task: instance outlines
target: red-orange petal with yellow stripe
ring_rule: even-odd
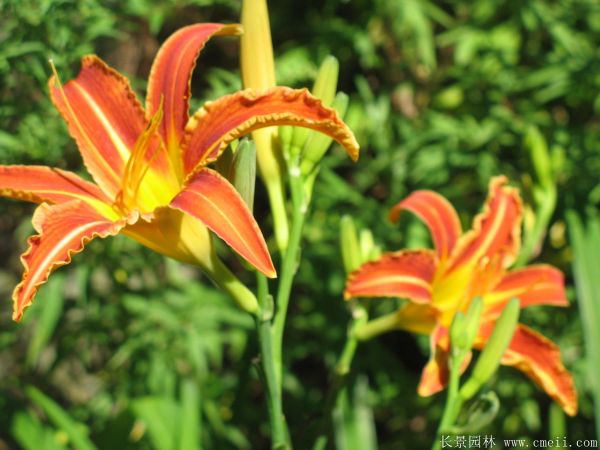
[[[448,256],[453,249],[462,232],[460,221],[456,211],[449,201],[442,196],[432,191],[423,190],[413,192],[413,193],[393,207],[390,212],[390,220],[397,221],[401,212],[405,210],[409,211],[418,216],[429,228],[433,239],[438,256],[442,259]]]
[[[538,305],[565,306],[569,305],[565,290],[564,276],[562,272],[556,268],[549,265],[539,264],[512,271],[505,274],[499,283],[494,287],[490,293],[485,295],[486,315],[499,315],[508,301],[514,297],[519,297],[521,307]]]
[[[121,188],[121,179],[126,161],[139,136],[143,132],[146,123],[142,108],[129,84],[128,80],[95,56],[89,54],[81,59],[81,69],[76,79],[69,81],[62,88],[55,76],[50,78],[49,85],[52,100],[67,123],[71,135],[77,143],[87,169],[101,189],[113,200]]]
[[[449,340],[448,329],[442,326],[437,326],[430,336],[430,359],[423,369],[417,390],[419,395],[424,396],[430,396],[442,390],[447,385],[449,373],[448,362]]]
[[[161,47],[154,61],[150,72],[146,105],[146,117],[149,121],[158,109],[162,98],[164,111],[164,118],[159,130],[169,148],[177,148],[184,134],[184,129],[188,120],[189,108],[189,100],[191,96],[190,81],[198,56],[205,45],[210,38],[217,35],[233,35],[241,33],[241,27],[237,25],[226,25],[214,23],[205,23],[183,27],[169,37]]]
[[[407,298],[415,302],[424,303],[431,302],[431,285],[436,269],[437,259],[433,252],[428,250],[406,250],[398,252],[384,254],[379,260],[366,263],[349,275],[344,294],[346,299],[357,297],[394,297]]]
[[[507,186],[508,180],[503,175],[491,179],[489,187],[489,193],[482,213],[475,217],[472,230],[460,238],[451,257],[449,265],[449,271],[464,265],[480,261],[484,258],[498,259],[502,267],[507,268],[514,262],[520,248],[522,212],[522,202],[517,189]]]
[[[86,243],[96,237],[105,237],[117,234],[126,224],[126,220],[120,220],[115,222],[108,220],[82,201],[74,201],[51,206],[44,204],[40,205],[34,214],[33,223],[38,234],[30,237],[28,241],[29,247],[21,257],[24,268],[22,280],[16,287],[13,293],[13,320],[19,321],[25,309],[30,305],[40,286],[46,282],[51,272],[60,267],[70,263],[73,255],[82,251]]]
[[[528,376],[562,407],[568,415],[573,416],[577,414],[577,395],[572,377],[561,362],[560,349],[551,341],[540,334],[523,325],[518,325],[512,340],[502,359],[502,364],[513,366],[523,372]]]
[[[225,96],[213,102],[206,103],[189,121],[182,146],[185,175],[191,173],[199,166],[203,166],[217,159],[221,153],[231,141],[260,128],[271,126],[290,125],[310,128],[328,135],[343,145],[353,161],[358,158],[359,147],[352,132],[333,109],[323,106],[320,100],[313,96],[305,89],[297,90],[285,87],[276,87],[260,93],[249,89]]]
[[[77,199],[90,202],[98,202],[109,203],[110,201],[97,186],[83,179],[71,172],[45,166],[31,166],[11,165],[9,166],[0,166],[0,195],[6,197],[38,203],[46,202],[55,204]]]
[[[173,199],[170,206],[198,219],[227,243],[234,250],[265,275],[269,277],[275,277],[276,273],[266,243],[258,225],[242,198],[231,184],[215,171],[205,168],[196,173],[180,193]]]

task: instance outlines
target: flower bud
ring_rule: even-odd
[[[303,157],[301,164],[302,174],[310,174],[317,166],[323,157],[325,153],[331,144],[332,140],[329,136],[321,133],[310,132],[310,134],[305,144]],[[343,117],[348,107],[349,102],[349,98],[344,92],[338,92],[331,105],[337,112],[340,117]]]
[[[461,353],[464,348],[464,328],[465,316],[462,311],[457,311],[454,315],[449,331],[451,348],[453,355]]]
[[[478,333],[483,309],[483,301],[481,297],[476,297],[471,303],[465,315],[463,336],[464,334],[464,340],[463,347],[466,351],[471,349]]]
[[[460,395],[466,400],[472,397],[489,379],[496,371],[501,361],[503,355],[511,341],[518,322],[520,307],[520,302],[516,297],[508,302],[497,321],[496,325],[489,338],[485,347],[481,353],[474,368],[471,376],[461,389]]]
[[[377,259],[381,256],[381,250],[379,246],[375,243],[373,235],[370,229],[362,229],[359,234],[359,238],[361,254],[361,263],[363,263]]]
[[[242,4],[242,15],[241,20],[244,31],[241,37],[241,71],[244,88],[251,88],[259,91],[268,89],[276,85],[273,54],[269,20],[266,0],[244,0]],[[276,241],[280,250],[285,250],[289,237],[289,228],[287,219],[284,180],[285,167],[277,140],[277,127],[268,127],[253,132],[252,136],[256,144],[258,168],[267,190],[273,216]]]
[[[337,85],[339,70],[339,64],[336,58],[332,56],[327,56],[320,66],[313,87],[311,91],[312,95],[320,99],[325,106],[330,106],[334,99],[337,89]],[[304,148],[309,136],[317,133],[306,128],[295,127],[293,131],[293,136],[289,150],[290,157],[294,158],[300,155]]]
[[[350,273],[358,268],[362,264],[361,249],[359,242],[355,225],[352,217],[348,215],[344,215],[340,221],[340,243],[344,267],[347,273]]]
[[[536,126],[529,126],[526,131],[524,139],[524,145],[529,152],[536,177],[540,185],[545,189],[552,187],[554,184],[554,177],[551,158],[549,153],[547,144],[545,138]]]
[[[256,173],[256,148],[254,142],[244,139],[239,144],[232,159],[228,178],[241,196],[248,207],[249,210],[252,211],[254,198]]]

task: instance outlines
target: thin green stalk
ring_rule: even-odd
[[[359,341],[356,332],[368,319],[366,311],[361,308],[357,308],[354,312],[352,321],[349,327],[346,342],[334,369],[334,375],[326,398],[321,429],[317,437],[313,446],[313,450],[322,450],[326,447],[328,440],[328,433],[332,426],[332,419],[333,411],[338,403],[339,395],[346,386],[351,366]]]
[[[284,187],[280,179],[273,181],[266,182],[267,191],[271,208],[276,243],[280,254],[284,254],[287,248],[289,239],[289,227],[286,209],[286,203]]]
[[[393,312],[377,318],[363,324],[357,328],[355,333],[358,340],[363,341],[369,340],[381,334],[397,328],[398,316],[396,312]]]
[[[553,185],[552,188],[548,189],[544,192],[544,196],[536,211],[536,216],[534,226],[525,237],[521,251],[515,263],[515,267],[521,267],[527,264],[534,254],[536,249],[541,243],[543,237],[546,232],[551,219],[556,207],[556,198],[557,196],[556,189]]]
[[[271,325],[271,319],[273,310],[269,296],[267,279],[264,275],[257,273],[257,293],[260,310],[260,314],[257,318],[257,327],[261,353],[261,360],[267,392],[269,417],[270,423],[272,443],[272,449],[288,449],[285,421],[282,406],[282,398],[280,385],[277,378],[277,363],[274,357],[273,335]]]
[[[431,450],[437,450],[441,449],[441,441],[444,432],[447,432],[454,424],[463,404],[463,399],[459,393],[460,369],[460,363],[459,358],[451,358],[450,363],[450,372],[447,399],[441,421],[436,434],[436,440]]]
[[[273,322],[273,353],[277,370],[277,378],[278,384],[281,390],[282,374],[282,347],[283,335],[290,296],[294,278],[297,270],[300,251],[300,246],[307,205],[304,199],[303,180],[301,173],[297,164],[290,165],[289,178],[292,201],[292,207],[291,228],[287,250],[284,256],[280,272],[280,277],[278,290],[276,300],[276,313]]]

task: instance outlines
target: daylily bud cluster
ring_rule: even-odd
[[[453,359],[460,365],[464,359],[471,350],[478,332],[481,320],[481,314],[483,310],[483,302],[481,297],[476,297],[471,303],[466,313],[459,311],[454,317],[450,330],[450,336]]]
[[[487,344],[481,353],[473,370],[471,376],[463,386],[460,392],[461,397],[466,400],[470,398],[481,389],[481,388],[491,377],[497,370],[504,354],[511,341],[518,322],[520,307],[520,302],[516,297],[508,302],[497,321],[496,325],[489,338]]]
[[[347,273],[354,271],[364,263],[379,257],[381,253],[380,247],[375,244],[371,231],[367,229],[363,229],[358,233],[352,217],[348,215],[344,215],[340,221],[340,245],[344,267]]]
[[[304,176],[312,175],[331,144],[332,139],[310,130],[296,127],[281,127],[279,137],[284,156],[289,161],[299,161],[301,172]],[[311,93],[316,97],[320,99],[323,105],[334,108],[340,117],[344,115],[348,107],[349,99],[347,95],[342,92],[336,93],[339,73],[339,63],[335,57],[330,55],[325,58],[319,68]],[[309,191],[312,187],[312,183],[310,183]]]

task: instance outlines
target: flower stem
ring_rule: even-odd
[[[302,233],[307,206],[304,196],[302,175],[297,165],[291,165],[289,177],[292,203],[291,229],[281,265],[279,282],[275,305],[268,292],[268,283],[265,277],[259,274],[258,279],[259,315],[257,324],[261,351],[262,364],[268,396],[269,415],[271,428],[273,449],[290,449],[291,445],[287,431],[282,403],[282,379],[283,373],[282,342],[288,306],[294,278],[297,271]]]
[[[271,320],[273,312],[272,300],[269,295],[268,288],[268,281],[264,275],[257,273],[257,290],[260,313],[257,319],[257,326],[261,355],[261,362],[263,370],[265,383],[267,391],[269,416],[272,442],[272,449],[288,449],[285,420],[282,408],[282,397],[280,385],[277,379],[277,367],[275,358],[273,356],[273,331],[271,327]]]
[[[454,424],[462,407],[464,400],[459,393],[460,371],[460,363],[462,358],[452,357],[449,362],[450,366],[450,372],[447,398],[442,418],[436,433],[436,440],[432,446],[432,450],[437,450],[441,449],[441,445],[444,432],[448,432]]]
[[[258,310],[257,300],[254,294],[234,275],[230,271],[216,255],[213,255],[210,268],[207,272],[213,282],[229,294],[242,309],[252,314],[257,314]]]
[[[281,182],[280,178],[264,182],[266,186],[272,213],[275,238],[279,250],[282,255],[285,252],[288,246],[289,236],[289,227],[286,206],[284,187]]]
[[[321,450],[326,447],[328,440],[328,434],[332,425],[332,417],[334,409],[338,403],[340,394],[346,386],[350,369],[359,341],[356,334],[356,330],[366,323],[368,319],[367,313],[364,308],[357,306],[353,313],[353,317],[348,329],[347,338],[343,349],[335,366],[333,378],[330,385],[329,391],[326,397],[322,422],[320,430],[313,446],[313,450]]]
[[[397,328],[398,319],[396,311],[380,317],[360,325],[356,329],[355,333],[358,340],[363,341],[369,340],[381,334]]]
[[[289,178],[292,202],[292,206],[291,229],[287,249],[284,255],[280,275],[278,290],[276,298],[276,312],[273,322],[273,354],[278,369],[277,374],[277,380],[281,389],[282,375],[282,347],[283,335],[291,291],[293,282],[298,266],[300,251],[300,246],[306,211],[308,206],[304,199],[303,180],[298,165],[290,165]]]

